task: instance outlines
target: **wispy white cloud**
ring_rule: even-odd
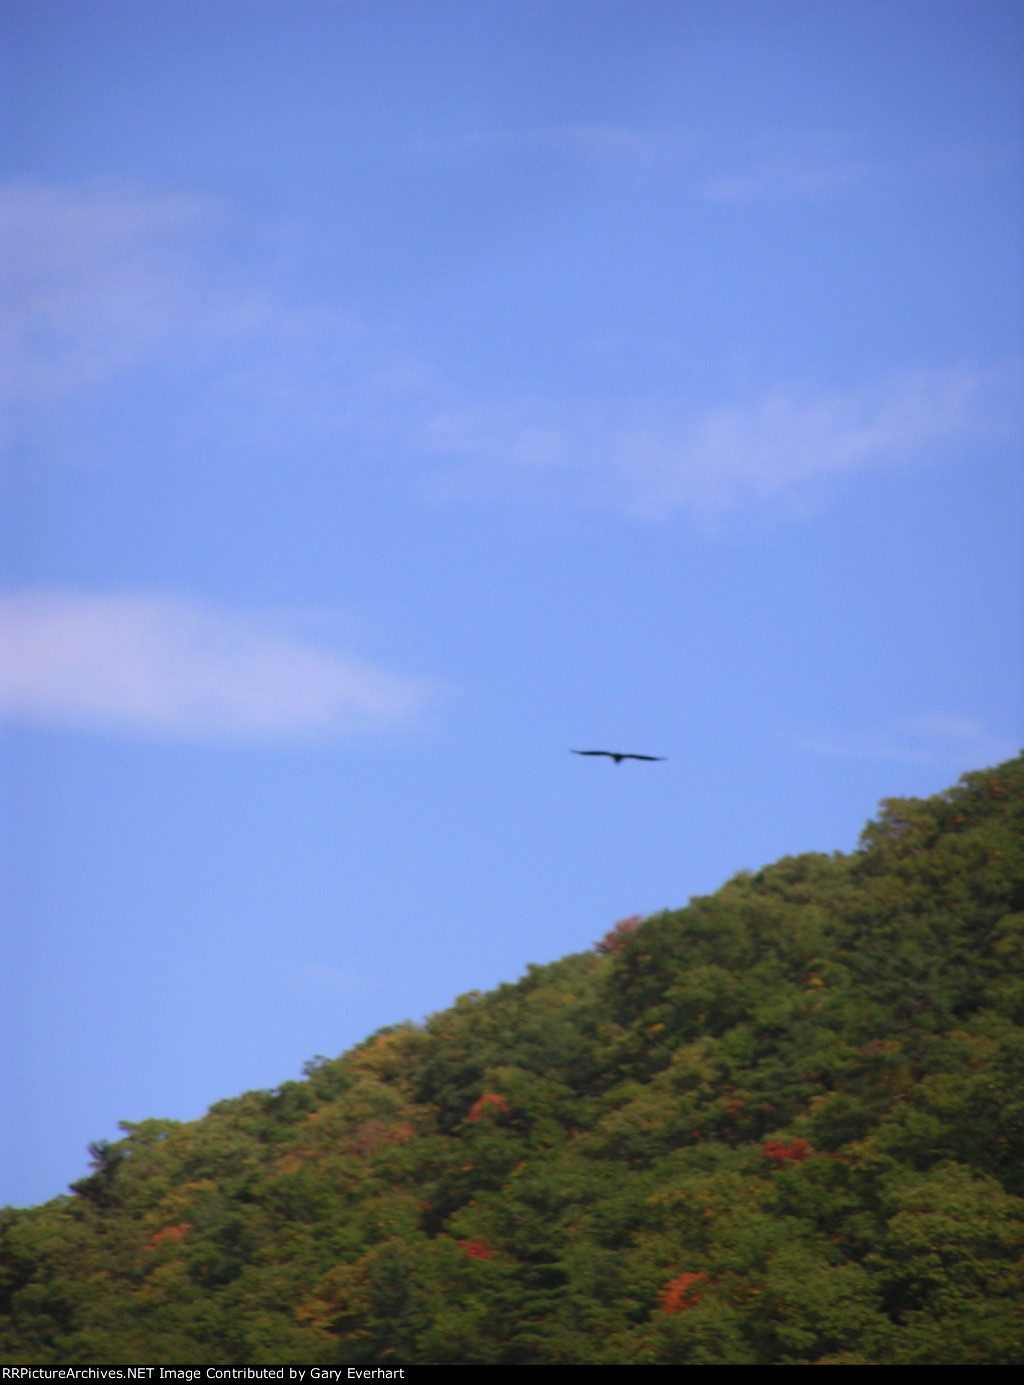
[[[869,159],[860,150],[859,141],[847,135],[825,133],[768,137],[752,141],[747,148],[722,151],[714,171],[702,173],[695,186],[696,194],[707,201],[726,203],[778,203],[800,201],[820,201],[852,192],[886,177],[890,171],[885,164]]]
[[[139,356],[174,337],[194,331],[199,315],[208,331],[215,313],[202,289],[197,247],[221,211],[206,199],[109,187],[63,188],[20,183],[5,187],[0,194],[0,291],[3,309],[0,342],[5,380],[15,402],[46,402],[83,386],[96,385],[132,364]]]
[[[266,449],[285,438],[335,437],[358,430],[380,434],[398,404],[409,410],[420,391],[431,386],[432,372],[352,315],[334,308],[290,302],[277,284],[271,256],[261,252],[258,236],[228,206],[209,198],[162,194],[122,187],[51,188],[21,183],[0,188],[0,375],[5,413],[22,408],[45,410],[57,401],[86,399],[141,366],[151,366],[164,379],[189,378],[189,409],[182,431],[242,447],[257,441]]]
[[[138,594],[96,595],[64,590],[29,589],[0,596],[0,717],[10,720],[146,734],[189,740],[262,739],[300,735],[334,735],[376,730],[413,722],[432,690],[425,680],[394,675],[311,638],[278,615],[236,616],[177,598]]]
[[[643,128],[592,123],[531,128],[514,131],[484,131],[417,141],[416,149],[428,154],[460,157],[516,155],[555,156],[597,170],[670,176],[679,190],[701,200],[723,203],[769,203],[819,201],[850,193],[891,177],[891,166],[868,155],[857,135],[842,132],[778,133],[741,141],[724,142],[678,128]]]
[[[914,373],[871,388],[827,391],[777,387],[746,402],[712,409],[673,437],[654,437],[637,447],[633,475],[637,484],[636,503],[641,509],[659,511],[686,505],[721,508],[790,491],[807,483],[874,466],[895,464],[913,456],[929,444],[957,435],[988,381],[976,372],[955,371]]]
[[[703,145],[694,136],[678,129],[650,129],[595,123],[582,123],[557,126],[543,126],[511,131],[478,131],[462,135],[419,139],[414,149],[430,154],[450,155],[518,153],[551,154],[597,166],[637,167],[648,169],[667,166],[692,157]]]
[[[608,504],[652,518],[684,510],[712,513],[791,494],[807,486],[860,469],[902,462],[973,427],[993,425],[989,405],[1005,419],[1020,392],[1016,373],[958,370],[908,374],[873,388],[833,391],[777,387],[740,402],[702,410],[662,396],[605,402],[523,400],[491,405],[478,402],[439,411],[416,434],[421,447],[438,455],[466,459],[457,465],[441,465],[435,485],[448,493],[499,489],[503,485],[556,499]]]
[[[984,178],[1004,177],[1020,160],[1020,147],[980,143],[937,146],[900,165],[874,151],[861,133],[847,130],[793,131],[780,130],[743,139],[720,139],[708,133],[674,127],[643,127],[590,123],[507,130],[478,131],[416,140],[413,151],[433,158],[493,159],[511,156],[561,157],[566,163],[614,175],[648,175],[666,178],[685,196],[712,203],[761,206],[832,201],[923,181],[968,184]]]
[[[15,399],[41,417],[61,397],[87,398],[143,361],[159,359],[159,379],[191,372],[175,435],[213,454],[222,445],[255,459],[283,450],[290,455],[343,443],[383,449],[418,476],[413,485],[436,496],[506,499],[516,496],[562,505],[604,506],[651,519],[685,512],[702,520],[748,506],[806,504],[824,482],[868,468],[894,465],[996,430],[1019,413],[1021,369],[953,369],[908,373],[874,384],[830,390],[799,383],[767,386],[709,404],[670,394],[591,397],[470,392],[426,362],[395,348],[385,334],[334,308],[297,305],[280,292],[261,257],[222,254],[224,238],[234,235],[227,210],[208,200],[104,188],[71,191],[18,185],[0,199],[7,241],[7,341]],[[590,126],[534,132],[548,142],[631,151],[631,132]]]
[[[977,720],[939,712],[930,712],[913,717],[889,722],[879,727],[843,733],[807,737],[798,742],[799,748],[811,753],[847,759],[876,760],[945,769],[997,763],[1013,757],[1020,751],[1020,743],[994,735]]]

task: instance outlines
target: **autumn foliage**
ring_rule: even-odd
[[[661,1296],[662,1309],[666,1313],[679,1313],[693,1309],[700,1302],[700,1294],[695,1292],[694,1286],[706,1280],[706,1276],[699,1272],[685,1272],[668,1282]]]
[[[625,948],[644,920],[639,914],[619,920],[595,945],[595,951],[603,955],[618,953]]]
[[[203,1362],[225,1365],[534,1365],[975,1366],[1024,1362],[1024,756],[926,800],[889,800],[852,854],[789,856],[674,911],[623,920],[590,950],[529,970],[517,983],[466,996],[426,1021],[381,1031],[337,1059],[308,1064],[305,1079],[217,1103],[200,1121],[125,1124],[123,1139],[91,1145],[92,1172],[44,1207],[0,1210],[0,1363],[55,1366]]]
[[[190,1223],[181,1223],[176,1225],[169,1225],[154,1233],[147,1243],[150,1248],[155,1248],[162,1243],[169,1241],[178,1243],[183,1242],[188,1233],[193,1229]]]
[[[485,1240],[459,1240],[458,1244],[470,1259],[491,1259],[497,1254],[496,1250],[488,1245]]]
[[[476,1122],[486,1115],[495,1115],[505,1112],[508,1108],[509,1104],[506,1098],[499,1093],[492,1093],[488,1092],[481,1095],[472,1105],[466,1117],[467,1122]]]
[[[781,1141],[775,1140],[766,1141],[762,1146],[762,1154],[764,1158],[775,1162],[781,1166],[789,1162],[803,1162],[813,1152],[808,1141],[803,1138],[797,1138],[788,1145]]]

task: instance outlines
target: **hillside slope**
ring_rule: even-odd
[[[339,1059],[309,1065],[305,1080],[220,1103],[198,1122],[133,1124],[117,1144],[93,1146],[94,1172],[66,1196],[36,1209],[4,1212],[0,1233],[0,1357],[4,1362],[297,1363],[1009,1363],[1024,1360],[1024,761],[1015,759],[929,800],[888,800],[852,855],[790,857],[675,911],[620,925],[591,953],[566,958],[486,995],[470,994],[424,1024],[382,1031]]]

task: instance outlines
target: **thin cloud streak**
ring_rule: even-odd
[[[805,507],[826,482],[864,469],[896,465],[1003,430],[1020,410],[1021,366],[914,371],[863,387],[827,390],[804,383],[768,386],[712,405],[666,394],[617,398],[473,395],[426,362],[395,349],[386,336],[336,309],[289,304],[258,256],[248,265],[215,250],[230,219],[226,209],[207,200],[105,188],[70,190],[17,185],[0,198],[10,253],[6,289],[13,402],[43,418],[54,399],[90,397],[143,362],[188,379],[174,431],[196,450],[227,446],[258,461],[277,451],[294,457],[313,446],[353,443],[389,452],[398,467],[412,466],[411,488],[436,498],[483,499],[606,508],[653,521],[684,512],[699,522],[776,502]],[[628,132],[600,127],[534,132],[548,140],[629,149]]]
[[[748,401],[702,412],[666,398],[560,403],[531,399],[490,406],[477,403],[439,413],[417,435],[425,451],[467,459],[460,466],[440,466],[435,485],[440,494],[500,493],[502,486],[554,500],[609,505],[652,520],[686,509],[704,515],[792,493],[815,483],[874,466],[897,464],[968,431],[991,427],[1015,409],[1019,372],[954,370],[911,374],[871,389],[819,392],[793,387],[766,391]]]
[[[3,306],[0,353],[11,403],[46,403],[84,387],[95,386],[120,373],[157,346],[176,337],[194,335],[198,328],[208,338],[219,315],[202,289],[199,248],[223,214],[223,208],[203,198],[104,187],[77,189],[18,183],[0,192],[0,242],[3,246],[0,292]],[[239,326],[236,311],[221,329],[236,334]]]
[[[800,739],[798,748],[810,753],[836,758],[860,760],[876,760],[941,769],[970,767],[1001,762],[1019,754],[1020,746],[1009,739],[993,735],[979,721],[942,712],[930,712],[869,729]]]
[[[719,162],[733,164],[733,170],[719,169],[699,181],[694,189],[698,196],[710,202],[775,204],[798,201],[818,202],[853,192],[890,177],[893,171],[889,165],[868,160],[859,154],[857,139],[839,132],[761,138],[745,150],[733,150]]]
[[[968,410],[986,383],[982,376],[964,371],[914,373],[873,389],[821,392],[782,388],[766,392],[748,404],[712,410],[684,432],[678,441],[666,438],[637,453],[638,506],[645,510],[660,510],[690,504],[722,509],[752,498],[788,491],[803,483],[873,466],[898,463],[921,451],[927,444],[954,436],[964,426]]]
[[[515,131],[479,131],[461,135],[418,139],[412,147],[414,151],[436,156],[455,156],[521,153],[555,155],[593,165],[648,170],[667,167],[692,158],[702,149],[703,142],[683,130],[669,129],[646,129],[606,124],[579,124],[539,127]]]
[[[0,596],[0,717],[12,721],[157,736],[190,741],[259,740],[309,735],[330,736],[375,731],[413,723],[433,690],[427,680],[397,676],[281,627],[280,618],[239,617],[176,598],[140,594],[95,595],[63,590],[32,589]]]
[[[272,269],[226,206],[213,200],[99,186],[75,189],[16,184],[0,190],[0,239],[4,249],[0,279],[0,375],[5,415],[23,417],[63,401],[88,399],[143,366],[159,378],[189,376],[189,404],[181,423],[191,439],[239,447],[358,433],[381,435],[384,420],[434,386],[432,373],[351,315],[327,307],[289,304],[277,288]]]
[[[557,157],[601,173],[667,176],[686,195],[705,202],[770,205],[797,202],[822,202],[892,181],[897,171],[891,164],[865,155],[860,136],[848,132],[780,133],[747,140],[721,142],[682,128],[642,128],[602,124],[578,124],[509,131],[485,131],[416,141],[413,150],[431,157],[480,159],[507,156]]]

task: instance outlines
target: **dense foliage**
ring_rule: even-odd
[[[4,1214],[0,1235],[0,1357],[8,1362],[294,1363],[1009,1363],[1024,1360],[1024,822],[1024,758],[1018,758],[929,800],[888,800],[853,855],[789,857],[681,910],[618,925],[594,951],[539,968],[488,995],[470,994],[425,1024],[382,1031],[339,1059],[309,1064],[305,1080],[219,1103],[199,1122],[126,1124],[124,1140],[92,1146],[94,1171],[64,1199]]]

